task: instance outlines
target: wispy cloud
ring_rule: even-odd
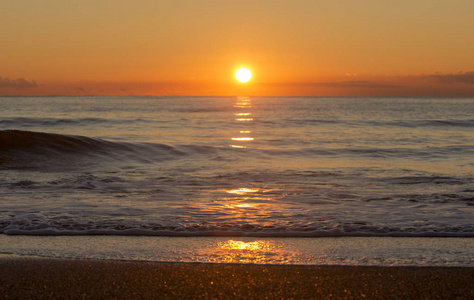
[[[325,78],[322,80],[291,82],[269,83],[264,87],[268,90],[272,90],[276,94],[306,96],[320,95],[325,96],[358,96],[362,97],[367,96],[420,97],[474,97],[474,71],[469,71],[449,74],[435,73],[429,74],[399,75],[395,76],[385,75],[349,75]]]
[[[332,87],[341,87],[362,88],[394,88],[399,87],[399,85],[390,83],[373,81],[367,80],[359,80],[355,81],[343,81],[327,82],[323,82],[315,83],[313,84],[317,86]]]
[[[440,82],[442,83],[453,84],[459,83],[466,84],[474,84],[474,71],[471,71],[467,72],[462,72],[455,74],[436,74],[430,75],[431,77],[436,79]]]
[[[377,81],[365,80],[348,80],[346,81],[334,81],[312,82],[298,82],[282,83],[278,83],[278,85],[294,86],[301,87],[321,87],[342,88],[355,88],[374,89],[381,88],[385,89],[390,88],[396,88],[400,86],[394,83]]]
[[[21,89],[34,87],[38,87],[38,84],[33,80],[29,81],[23,78],[13,79],[11,79],[7,77],[1,77],[0,75],[0,88],[14,88]]]

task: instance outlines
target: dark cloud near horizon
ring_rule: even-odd
[[[366,80],[353,80],[349,81],[345,81],[323,82],[296,82],[285,84],[290,86],[313,87],[330,87],[339,88],[343,87],[348,88],[371,88],[380,89],[380,88],[384,89],[397,88],[401,86],[397,84],[393,84],[385,82],[370,81]]]
[[[399,85],[382,82],[372,81],[362,80],[358,80],[360,81],[351,81],[329,82],[325,82],[317,83],[317,85],[328,87],[344,87],[363,88],[395,88],[399,87]]]
[[[38,87],[38,84],[33,80],[29,81],[23,78],[13,79],[7,78],[9,77],[4,77],[0,76],[0,88],[15,88],[20,89],[27,88]]]
[[[441,83],[454,84],[458,83],[467,84],[474,84],[474,71],[471,71],[467,72],[462,72],[455,74],[434,74],[429,76],[436,79]]]

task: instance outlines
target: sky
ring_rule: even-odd
[[[470,0],[258,0],[251,1],[200,0],[17,0],[2,2],[0,24],[0,95],[128,95],[265,96],[395,96],[474,97],[474,1]],[[247,83],[236,82],[234,75],[239,67],[247,67],[253,72],[252,80]]]

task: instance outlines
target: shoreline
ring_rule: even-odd
[[[468,299],[474,297],[474,267],[394,267],[372,266],[323,266],[199,263],[118,261],[18,258],[0,258],[0,294],[2,299],[73,298],[120,298],[168,299],[191,298],[243,299],[278,298],[327,298],[332,297],[346,299],[361,298],[447,298]]]
[[[311,265],[320,266],[325,265],[368,266],[423,266],[446,267],[474,267],[474,238],[386,238],[382,237],[370,238],[366,237],[310,238],[262,238],[240,237],[167,237],[132,236],[20,236],[0,235],[0,255],[15,255],[22,257],[132,261],[202,263],[272,264],[277,265]]]

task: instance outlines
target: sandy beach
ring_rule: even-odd
[[[239,299],[326,298],[349,299],[375,298],[434,299],[472,299],[474,295],[474,268],[442,267],[389,267],[313,266],[246,265],[232,264],[163,263],[84,260],[14,259],[0,259],[0,299],[39,299],[43,298],[94,299],[223,299],[235,298]]]

